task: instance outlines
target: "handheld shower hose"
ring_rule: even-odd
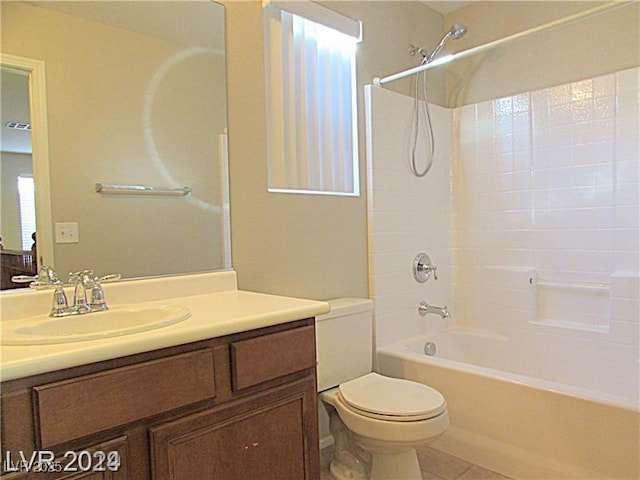
[[[411,147],[411,170],[416,177],[423,177],[429,172],[433,165],[435,153],[435,141],[429,107],[428,91],[426,85],[426,70],[416,74],[414,86],[414,99],[413,116],[411,138],[412,142]],[[418,50],[423,56],[420,65],[428,64],[435,59],[435,58],[444,47],[449,38],[459,39],[467,33],[467,27],[456,22],[443,37],[432,52],[428,56],[422,48]],[[427,128],[429,148],[427,165],[423,170],[419,170],[417,166],[416,154],[417,150],[418,136],[420,129],[420,118],[421,114],[424,118]],[[420,101],[419,97],[420,89],[420,84],[422,87],[422,94],[424,102],[424,108],[420,110]]]

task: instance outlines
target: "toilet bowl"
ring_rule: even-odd
[[[387,377],[371,371],[371,336],[372,304],[369,300],[351,299],[329,301],[333,310],[328,314],[317,318],[318,382],[320,399],[329,414],[330,430],[334,440],[334,447],[330,468],[332,476],[338,480],[349,479],[399,480],[422,479],[415,448],[437,438],[446,431],[449,421],[445,399],[438,391],[425,385],[407,380]],[[340,355],[340,350],[348,355]]]
[[[334,451],[344,449],[355,451],[365,451],[367,455],[361,455],[361,467],[355,471],[340,461],[340,455],[334,455],[331,467],[332,474],[339,480],[346,478],[397,479],[422,479],[415,448],[433,440],[445,432],[449,423],[445,400],[439,392],[422,384],[387,377],[374,373],[370,373],[320,394],[322,402],[331,406],[333,411],[329,411],[332,433],[334,437]],[[335,439],[334,431],[342,429],[342,424],[350,433],[345,438]]]

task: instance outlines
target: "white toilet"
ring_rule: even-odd
[[[318,386],[321,400],[329,414],[330,430],[334,440],[334,451],[330,468],[333,477],[339,480],[348,479],[403,480],[422,479],[415,448],[433,440],[445,432],[449,424],[446,402],[439,392],[425,385],[407,380],[386,377],[372,372],[372,301],[366,299],[344,298],[329,301],[331,312],[318,317],[316,322]]]

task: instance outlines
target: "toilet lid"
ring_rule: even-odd
[[[354,380],[339,385],[339,392],[341,397],[348,406],[369,417],[397,421],[412,421],[428,419],[441,414],[446,408],[445,399],[437,390],[419,383],[402,379],[390,378],[374,373],[370,373]]]

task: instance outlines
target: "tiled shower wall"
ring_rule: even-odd
[[[511,334],[513,329],[544,325],[559,334],[577,331],[613,334],[612,341],[638,342],[639,199],[640,183],[638,144],[638,68],[596,78],[462,107],[454,112],[458,148],[453,160],[453,231],[455,299],[457,318],[466,325]],[[637,293],[620,302],[621,291]]]
[[[381,346],[423,333],[426,323],[440,329],[449,323],[434,315],[422,318],[417,311],[421,300],[441,307],[452,299],[451,248],[451,181],[452,115],[448,109],[435,106],[430,108],[436,140],[436,154],[432,168],[424,178],[414,178],[409,168],[409,151],[412,123],[413,100],[409,97],[382,88],[367,86],[365,93],[367,112],[367,141],[369,273],[370,296],[375,303],[374,345]],[[421,284],[414,280],[412,270],[414,257],[421,252],[427,253],[438,268],[438,279]],[[425,147],[420,141],[417,150],[418,165],[421,170],[426,166]]]
[[[452,323],[431,316],[420,318],[415,311],[420,300],[450,305],[454,323],[509,334],[535,329],[558,335],[583,335],[593,339],[637,345],[640,334],[639,265],[640,172],[638,102],[638,68],[609,75],[449,110],[435,107],[437,153],[434,171],[418,180],[409,173],[407,158],[412,99],[380,88],[372,88],[368,114],[368,136],[370,293],[376,302],[376,341],[379,346]],[[418,285],[409,271],[416,252],[425,250],[439,267],[440,280]]]

